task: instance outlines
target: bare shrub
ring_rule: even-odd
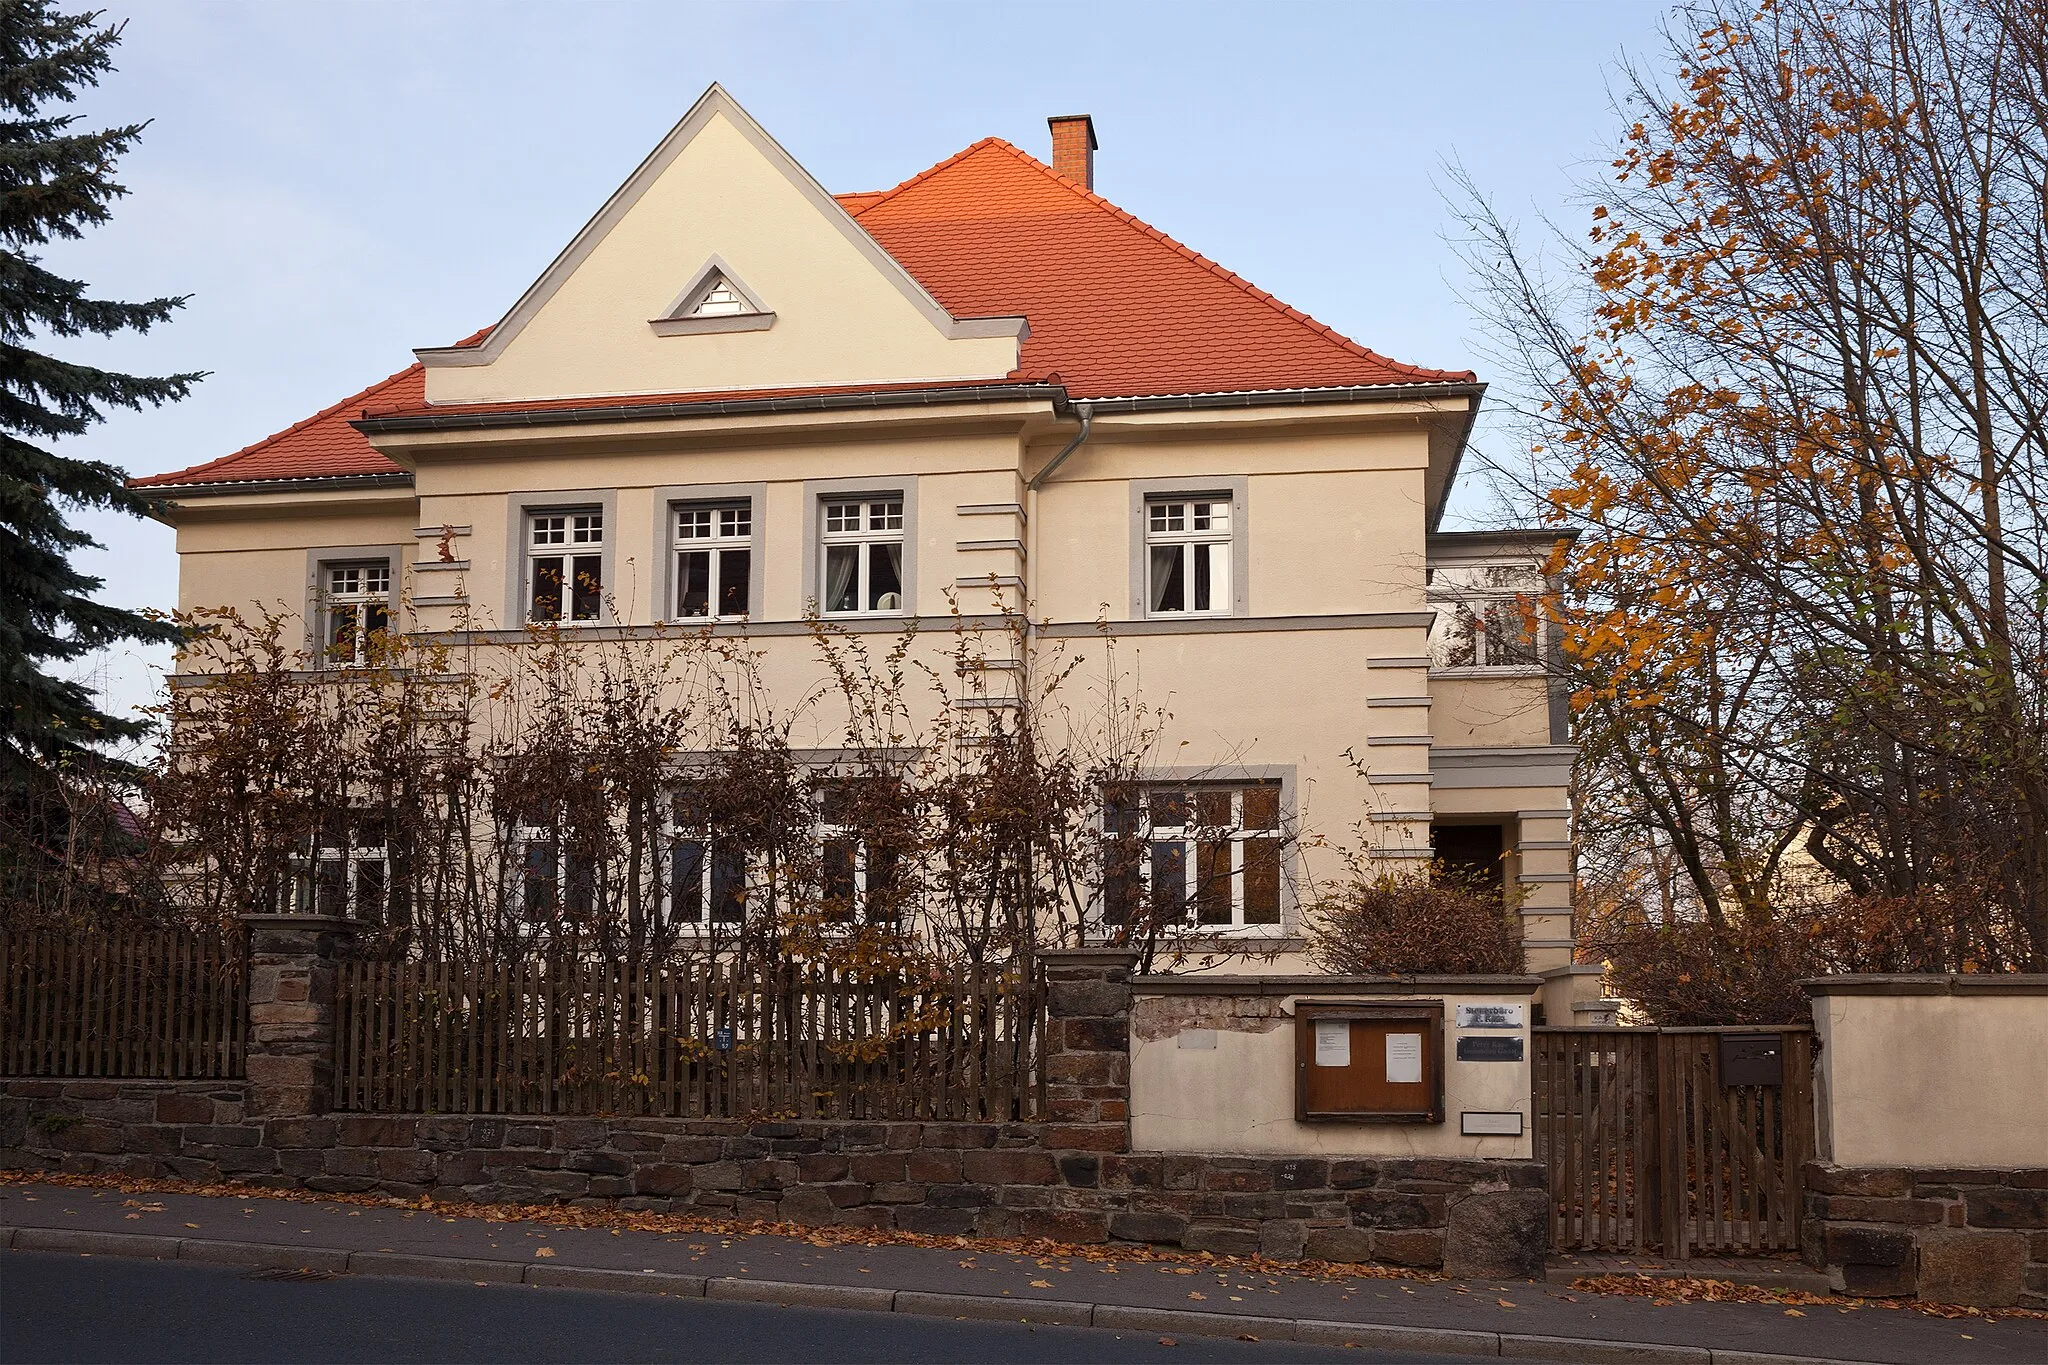
[[[1899,973],[1994,970],[2012,948],[1997,941],[1998,935],[2018,932],[1987,896],[1944,892],[1909,896],[1872,897],[1849,894],[1792,900],[1769,920],[1715,924],[1704,919],[1651,921],[1638,914],[1612,914],[1589,926],[1581,938],[1589,951],[1605,960],[1610,991],[1634,1003],[1652,1023],[1662,1026],[1799,1023],[1811,1017],[1800,980],[1830,974]]]
[[[1518,922],[1498,890],[1440,875],[1390,873],[1359,865],[1341,885],[1315,901],[1305,913],[1310,959],[1322,971],[1347,975],[1510,974],[1523,971],[1524,961]]]

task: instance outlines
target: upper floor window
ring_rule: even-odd
[[[1541,665],[1541,619],[1535,602],[1546,586],[1539,568],[1524,564],[1491,563],[1433,566],[1427,596],[1437,615],[1428,640],[1432,666],[1442,669],[1526,669]]]
[[[1213,783],[1118,788],[1104,795],[1106,859],[1103,909],[1106,922],[1126,923],[1147,900],[1158,925],[1215,928],[1278,926],[1281,922],[1281,876],[1284,841],[1277,781],[1241,784]]]
[[[1147,572],[1146,601],[1148,615],[1230,614],[1233,600],[1230,578],[1232,553],[1231,504],[1229,498],[1177,498],[1148,500],[1145,510]]]
[[[530,512],[526,519],[526,573],[529,622],[594,622],[600,619],[603,588],[604,515],[601,508],[578,508]]]
[[[1445,604],[1439,613],[1440,630],[1431,655],[1436,666],[1447,668],[1531,667],[1539,663],[1535,617],[1518,597],[1468,598]]]
[[[323,649],[326,660],[343,667],[367,667],[389,625],[390,565],[388,560],[323,565]]]
[[[826,615],[900,615],[904,608],[904,500],[898,494],[827,500],[823,505],[820,601]]]
[[[748,615],[752,569],[753,512],[749,503],[732,504],[679,504],[674,508],[675,600],[673,609],[675,618],[736,618]]]

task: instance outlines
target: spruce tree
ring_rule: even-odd
[[[49,444],[86,433],[112,407],[158,405],[184,397],[200,373],[144,378],[65,361],[43,349],[62,339],[148,330],[184,304],[183,296],[132,303],[88,297],[86,284],[44,270],[35,251],[105,222],[125,188],[111,177],[115,161],[135,145],[146,124],[81,131],[78,115],[53,113],[109,71],[122,26],[102,24],[102,13],[59,14],[47,0],[0,0],[0,773],[13,825],[64,768],[105,764],[104,742],[139,736],[144,724],[104,713],[92,691],[49,671],[117,641],[172,642],[179,634],[172,624],[93,601],[103,582],[78,571],[70,557],[96,543],[66,520],[68,510],[97,507],[146,516],[150,505],[110,463],[57,454]]]

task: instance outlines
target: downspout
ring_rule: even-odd
[[[1024,568],[1026,586],[1022,608],[1028,622],[1031,601],[1030,588],[1035,582],[1035,566],[1037,562],[1038,520],[1037,498],[1039,488],[1089,438],[1092,422],[1090,407],[1085,404],[1073,404],[1072,409],[1078,417],[1080,425],[1077,434],[1049,463],[1026,483],[1025,522],[1026,553]],[[1021,648],[1029,650],[1030,632],[1027,628]]]
[[[1027,491],[1034,494],[1050,477],[1089,437],[1092,423],[1091,408],[1086,404],[1073,404],[1073,410],[1079,418],[1080,426],[1076,435],[1044,468],[1027,483]]]

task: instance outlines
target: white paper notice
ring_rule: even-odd
[[[1315,1024],[1315,1064],[1324,1067],[1349,1067],[1351,1060],[1350,1037],[1350,1020],[1317,1020]]]
[[[1387,1083],[1419,1083],[1421,1079],[1422,1035],[1409,1033],[1391,1033],[1385,1036],[1385,1070]]]

